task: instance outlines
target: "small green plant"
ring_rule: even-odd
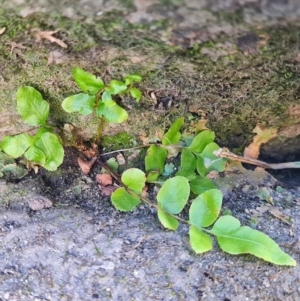
[[[141,76],[137,74],[132,74],[125,77],[124,81],[112,80],[106,85],[101,78],[87,72],[80,68],[77,67],[73,69],[73,74],[75,81],[80,89],[84,92],[70,96],[63,100],[62,106],[65,111],[69,113],[77,112],[83,115],[88,115],[95,112],[100,119],[96,142],[99,142],[102,132],[104,124],[104,120],[114,123],[121,123],[127,119],[128,115],[127,111],[117,104],[113,97],[117,95],[128,93],[138,102],[140,101],[142,95],[141,91],[133,86],[133,84],[141,81]]]
[[[180,129],[183,124],[183,118],[179,118],[172,125],[167,133],[163,136],[161,145],[151,145],[145,158],[145,167],[146,173],[136,168],[132,168],[123,172],[120,181],[121,187],[115,190],[111,197],[112,204],[120,211],[132,211],[143,201],[157,209],[158,219],[164,227],[170,230],[176,230],[181,222],[189,224],[189,238],[192,249],[197,253],[203,253],[212,249],[213,243],[211,236],[215,236],[220,247],[224,251],[231,254],[243,254],[248,253],[278,265],[296,266],[296,261],[278,247],[275,241],[263,233],[246,226],[241,226],[239,220],[230,215],[219,216],[221,210],[223,197],[221,192],[206,175],[211,171],[224,171],[226,160],[215,156],[214,151],[220,148],[214,141],[215,137],[214,132],[207,130],[203,131],[185,143],[181,139]],[[176,153],[173,149],[181,150],[181,166],[175,176],[164,181],[162,175],[165,165],[165,161],[168,155]],[[156,197],[157,202],[153,203],[141,195],[146,182],[162,185]],[[178,216],[186,207],[190,208],[181,215],[188,215],[188,220]]]
[[[53,128],[47,121],[49,113],[49,106],[48,102],[44,100],[39,92],[33,88],[28,86],[25,86],[18,89],[17,94],[17,110],[23,120],[29,125],[37,127],[37,131],[35,135],[31,135],[24,133],[17,135],[4,137],[0,144],[0,149],[11,157],[16,158],[23,156],[30,166],[39,165],[51,171],[56,170],[58,166],[62,163],[64,155],[64,150],[61,143],[61,139],[54,132]]]

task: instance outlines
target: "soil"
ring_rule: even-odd
[[[131,72],[140,72],[145,79],[139,86],[143,93],[143,100],[139,106],[128,99],[122,100],[132,116],[125,125],[107,127],[101,146],[107,151],[133,146],[139,143],[140,136],[153,138],[160,133],[178,116],[184,116],[190,123],[185,130],[192,131],[199,126],[198,120],[207,120],[209,127],[215,131],[220,145],[229,147],[238,153],[251,142],[256,123],[278,128],[281,138],[262,148],[264,160],[299,160],[299,116],[296,105],[299,99],[299,26],[300,6],[298,1],[216,1],[153,0],[117,1],[45,1],[1,0],[0,29],[6,26],[6,31],[0,37],[2,42],[0,64],[1,137],[27,130],[14,112],[14,96],[19,85],[35,86],[51,104],[52,122],[59,128],[70,123],[80,130],[83,138],[87,140],[94,136],[95,120],[66,115],[60,109],[61,100],[76,91],[71,69],[76,65],[107,79],[121,77]],[[177,232],[165,231],[159,223],[155,211],[144,204],[132,213],[120,213],[114,209],[108,197],[104,197],[95,180],[102,167],[96,164],[88,175],[83,175],[77,164],[78,151],[68,146],[63,164],[56,172],[41,170],[36,174],[31,170],[24,178],[19,176],[0,178],[0,280],[0,300],[191,300],[220,301],[259,300],[300,300],[300,197],[299,172],[271,174],[259,168],[246,169],[240,165],[228,167],[226,171],[213,179],[224,195],[223,213],[230,211],[241,223],[262,231],[274,239],[282,249],[292,256],[298,264],[295,268],[278,267],[251,256],[234,256],[223,253],[215,243],[213,251],[200,255],[195,255],[188,242],[188,228],[182,224]],[[33,28],[44,30],[61,30],[54,35],[69,46],[65,49],[48,41],[37,42]],[[140,156],[130,160],[131,153],[123,152],[126,162],[137,167],[142,167]]]

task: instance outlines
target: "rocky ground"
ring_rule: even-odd
[[[229,210],[245,225],[249,225],[269,235],[299,263],[296,268],[278,267],[249,256],[232,256],[221,252],[216,243],[214,250],[203,255],[195,255],[188,244],[187,228],[182,224],[177,232],[165,231],[158,222],[155,211],[147,206],[141,206],[133,213],[119,213],[112,207],[108,198],[103,197],[94,179],[101,167],[96,166],[88,176],[83,175],[76,163],[77,153],[67,147],[65,161],[57,172],[40,171],[36,176],[32,171],[22,179],[0,178],[0,257],[0,300],[183,300],[227,301],[252,300],[299,300],[300,296],[300,190],[297,179],[298,171],[273,174],[277,179],[261,169],[247,170],[241,167],[235,170],[229,169],[215,180],[224,195],[224,209]],[[143,116],[158,115],[157,123],[174,118],[180,114],[195,116],[202,107],[193,108],[193,101],[185,108],[183,104],[204,91],[208,97],[204,107],[208,114],[226,117],[226,102],[222,110],[213,109],[212,99],[221,102],[228,97],[234,97],[236,109],[250,86],[256,91],[251,96],[260,100],[273,98],[275,103],[280,103],[283,97],[296,99],[299,83],[297,59],[299,34],[294,32],[300,15],[300,4],[296,1],[216,1],[156,1],[152,0],[118,1],[45,1],[1,0],[0,30],[5,25],[9,39],[1,47],[4,59],[0,61],[2,116],[2,134],[17,132],[16,127],[11,127],[11,98],[21,84],[44,86],[44,93],[54,100],[74,88],[70,74],[70,69],[78,64],[94,70],[105,68],[111,76],[134,70],[144,64],[141,57],[152,64],[149,73],[145,71],[146,84],[142,88],[158,89],[157,78],[170,93],[161,97],[172,96],[174,105],[165,116],[146,98]],[[273,34],[280,34],[289,49],[277,50],[286,59],[277,71],[282,75],[276,83],[267,81],[276,62],[267,60],[270,54],[261,54],[256,35],[236,42],[240,52],[232,44],[226,44],[227,37],[246,32],[249,26],[258,30],[267,25],[269,29],[275,27]],[[241,52],[244,56],[238,71],[228,71],[240,78],[235,87],[227,86],[219,74],[214,77],[208,66],[213,66],[214,72],[220,72],[217,62],[221,59],[224,65]],[[62,28],[59,37],[70,45],[66,50],[48,42],[35,46],[36,40],[28,33],[36,25],[46,30]],[[236,149],[250,142],[234,126],[230,135],[218,138],[220,143]],[[222,46],[212,49],[208,47],[198,58],[196,45],[223,38]],[[91,30],[105,21],[101,16],[119,18],[121,23],[115,23],[113,28]],[[135,123],[137,116],[142,124],[138,108],[132,107],[133,121],[125,126],[134,133],[141,131]],[[183,92],[178,97],[171,80],[179,80],[184,75],[194,84],[193,89],[184,82],[177,85]],[[252,115],[274,126],[279,124],[280,118],[267,119],[268,114],[259,106],[262,115]],[[176,57],[177,70],[170,46],[181,47],[181,58]],[[59,51],[62,64],[49,60],[49,52]],[[240,113],[237,109],[229,112],[233,126]],[[292,125],[296,133],[289,141],[290,150],[296,143],[297,123]],[[255,124],[243,125],[243,131],[251,133]],[[206,79],[206,73],[194,66],[200,64],[212,76]],[[121,53],[131,60],[120,60],[120,47],[127,42]],[[218,125],[212,116],[211,125],[218,134]],[[197,87],[200,72],[205,83]],[[296,153],[289,153],[289,159],[297,159]],[[61,122],[67,122],[61,116],[55,116]],[[20,47],[23,41],[28,52]],[[101,55],[97,66],[92,64]],[[64,77],[68,78],[67,82],[58,82]],[[51,96],[47,95],[47,89],[52,89]],[[208,91],[212,91],[214,98],[210,98]],[[148,37],[144,25],[151,33]],[[126,27],[125,32],[120,29],[121,25]],[[274,105],[272,111],[281,109]],[[112,33],[119,30],[116,38]],[[279,82],[284,89],[278,90]],[[286,56],[295,58],[287,61]],[[115,133],[120,128],[112,128]],[[269,153],[267,146],[263,152]]]

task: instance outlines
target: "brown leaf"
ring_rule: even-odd
[[[271,138],[276,137],[277,133],[277,129],[273,128],[267,128],[261,125],[257,125],[254,129],[253,132],[257,134],[258,135],[254,136],[253,141],[249,146],[245,148],[244,153],[244,157],[255,159],[257,159],[259,155],[259,152],[261,144],[265,143],[271,139]]]
[[[289,225],[291,225],[292,219],[288,216],[284,214],[280,211],[278,207],[272,207],[267,211],[269,211],[271,215],[272,215],[283,222]]]
[[[4,27],[0,29],[0,35],[1,35],[5,32],[6,28],[7,27]]]
[[[36,196],[27,201],[30,208],[31,209],[35,211],[39,211],[45,208],[49,208],[53,206],[53,204],[51,200],[42,196]]]
[[[118,188],[116,187],[111,185],[103,187],[100,184],[99,187],[102,192],[103,196],[111,196],[111,194]]]
[[[52,36],[60,30],[50,31],[40,31],[39,29],[35,28],[31,30],[35,34],[36,40],[36,42],[39,42],[45,39],[53,43],[55,43],[59,45],[59,46],[63,48],[67,48],[68,47],[63,41],[59,39]]]
[[[84,175],[87,175],[90,171],[94,163],[96,162],[97,158],[98,157],[94,157],[89,161],[87,161],[79,157],[78,159],[78,163]]]
[[[110,174],[98,174],[97,173],[96,178],[97,183],[101,185],[101,186],[105,186],[112,185],[112,178]]]
[[[123,165],[127,162],[126,161],[123,155],[122,154],[118,154],[116,157],[116,159],[119,164],[119,165]]]

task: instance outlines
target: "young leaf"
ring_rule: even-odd
[[[33,137],[27,134],[19,134],[21,135],[12,136],[8,136],[4,137],[4,138],[0,144],[0,148],[7,154],[15,158],[17,158],[23,155],[26,150],[28,149],[31,144],[33,140]]]
[[[104,82],[99,78],[94,75],[89,73],[78,67],[73,68],[73,74],[75,81],[81,90],[84,92],[94,95],[104,88]]]
[[[172,230],[176,230],[178,228],[179,224],[178,220],[166,213],[165,211],[158,207],[158,212],[157,210],[158,216],[158,218],[162,225],[166,228]]]
[[[139,169],[135,168],[131,168],[126,170],[125,170],[121,178],[122,182],[130,189],[139,194],[141,193],[143,188],[144,188],[146,179],[145,173]]]
[[[95,96],[93,96],[83,93],[79,93],[81,94],[76,94],[71,96],[64,99],[62,103],[62,106],[65,111],[69,113],[78,112],[83,115],[87,115],[92,113],[94,108],[95,102]]]
[[[212,189],[206,191],[197,197],[192,203],[190,207],[189,214],[189,220],[191,224],[199,228],[211,226],[219,215],[222,203],[222,194],[220,190],[216,189]]]
[[[140,202],[139,198],[128,193],[125,189],[126,188],[121,187],[114,191],[112,195],[111,196],[111,200],[114,206],[117,210],[124,211],[131,211],[135,209]]]
[[[107,105],[103,102],[99,102],[99,104],[96,111],[98,116],[101,117],[103,116],[107,121],[114,123],[121,123],[126,120],[127,120],[128,116],[128,114],[126,110],[125,110],[114,102],[114,100]]]
[[[196,168],[196,159],[195,155],[189,150],[190,149],[184,148],[181,155],[181,168],[187,170],[194,171]]]
[[[54,134],[49,132],[44,132],[35,142],[35,146],[38,148],[45,154],[46,160],[43,166],[46,169],[52,171],[56,170],[58,166],[62,164],[64,156],[64,150],[58,137]]]
[[[181,128],[184,122],[184,118],[183,117],[179,117],[181,118],[176,119],[167,132],[163,135],[162,140],[162,144],[165,145],[173,144],[178,143],[181,137],[181,133],[179,131]]]
[[[214,141],[215,137],[214,131],[206,130],[198,134],[193,140],[189,148],[192,152],[199,153],[200,153],[204,150],[205,146]]]
[[[137,100],[135,101],[138,102],[139,102],[142,96],[142,94],[140,90],[136,88],[131,88],[129,91],[130,95]]]
[[[186,204],[189,198],[190,190],[189,184],[187,179],[181,176],[177,176],[167,180],[162,186],[158,193],[157,197],[158,203],[162,209],[169,213],[176,214],[180,213]]]
[[[202,231],[195,227],[196,226],[191,225],[190,228],[189,233],[191,246],[194,251],[199,254],[199,253],[203,253],[211,250],[212,248],[212,241],[211,237]]]
[[[127,86],[124,82],[116,80],[111,80],[108,87],[105,88],[106,90],[107,91],[113,95],[119,94],[127,90]]]
[[[48,102],[43,99],[41,95],[37,90],[29,86],[25,86],[18,89],[17,94],[17,109],[23,120],[28,124],[33,126],[44,125],[49,114],[49,106]]]
[[[231,254],[243,254],[248,253],[267,261],[279,265],[296,266],[296,261],[291,257],[279,248],[275,241],[263,233],[246,226],[240,227],[240,222],[235,218],[231,216],[222,216],[217,221],[210,232],[215,235],[222,250]]]
[[[149,173],[151,171],[159,171],[158,175],[162,173],[164,170],[164,166],[167,155],[167,153],[166,149],[163,148],[155,145],[151,145],[148,149],[147,154],[145,158],[145,168],[147,173]]]
[[[213,182],[209,179],[205,177],[196,176],[195,178],[190,181],[190,188],[192,192],[198,195],[199,195],[208,190],[212,189],[217,188]]]
[[[126,86],[127,85],[129,85],[135,82],[141,82],[142,78],[142,76],[138,74],[131,74],[129,75],[124,78]]]

